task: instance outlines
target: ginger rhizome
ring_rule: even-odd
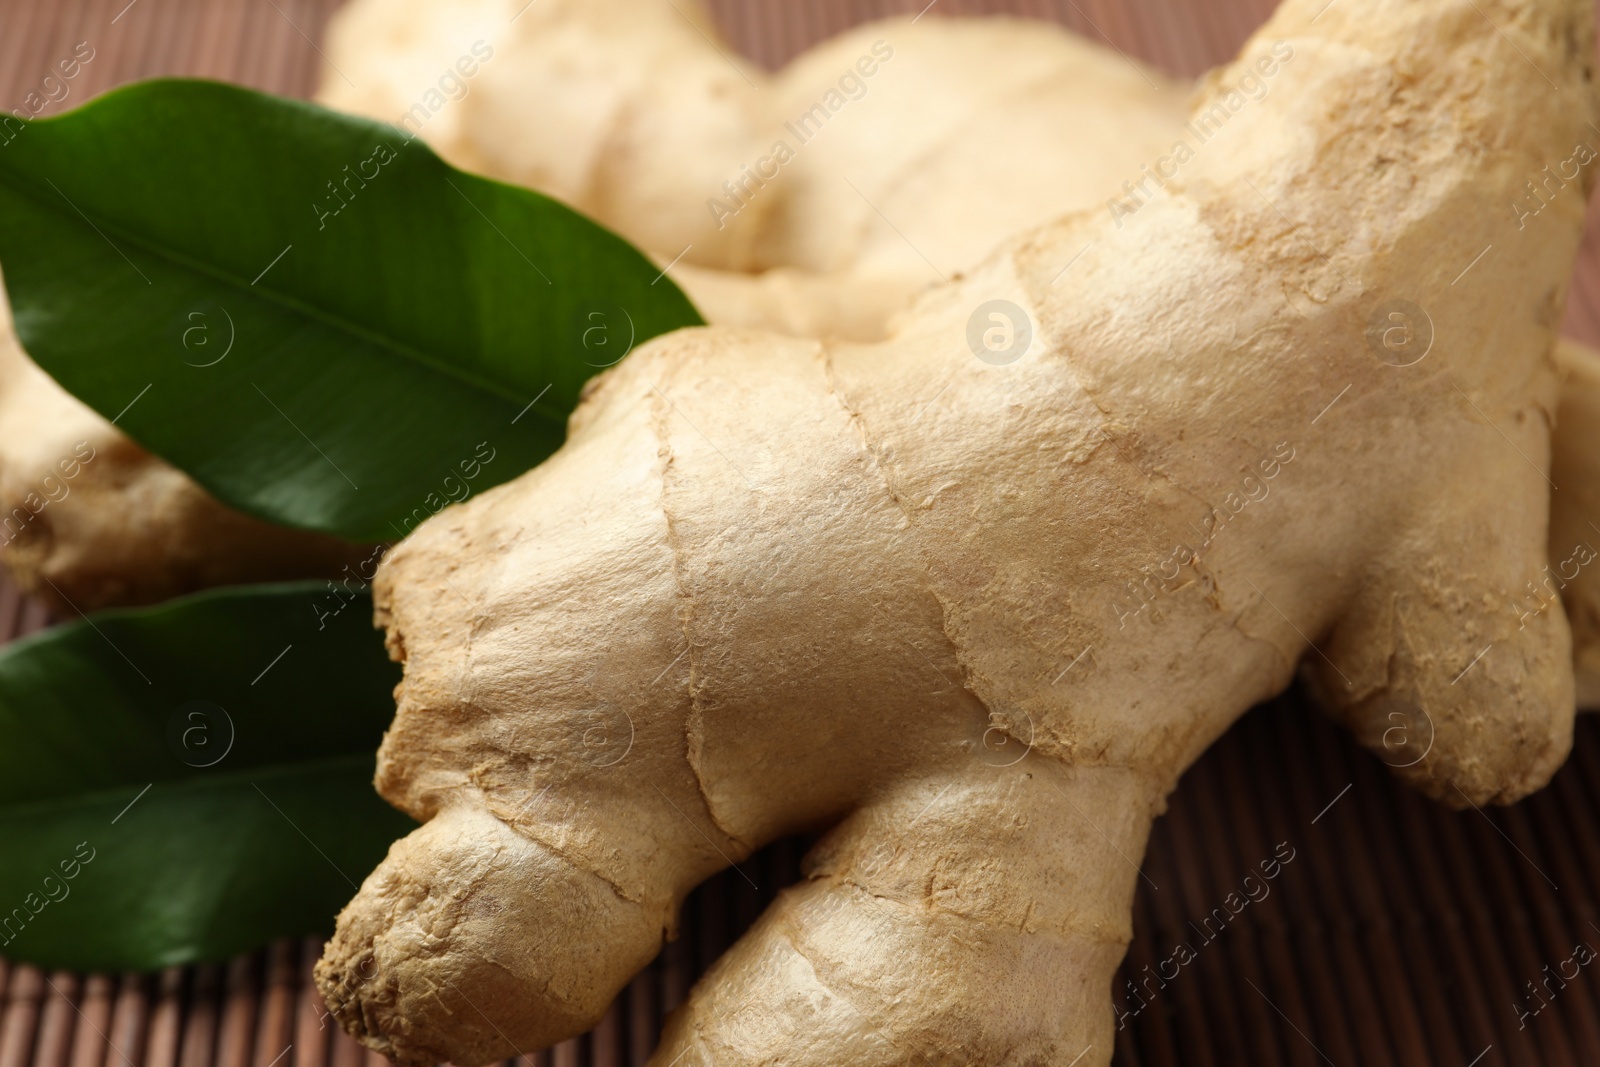
[[[1569,628],[1559,603],[1522,621],[1514,603],[1545,566],[1551,431],[1560,381],[1550,352],[1583,216],[1583,190],[1570,186],[1521,234],[1504,208],[1530,175],[1571,148],[1594,118],[1591,10],[1570,0],[1289,0],[1196,101],[1203,109],[1280,43],[1296,58],[1257,107],[1249,140],[1197,156],[1122,228],[1100,211],[1073,213],[1011,239],[966,276],[925,293],[882,343],[822,342],[727,326],[679,332],[644,345],[590,388],[563,450],[535,471],[431,519],[385,560],[376,582],[379,617],[406,672],[376,778],[382,795],[425,823],[393,849],[345,911],[316,975],[331,1010],[364,1042],[404,1063],[481,1064],[581,1032],[672,932],[678,905],[695,883],[780,835],[830,826],[806,873],[696,986],[652,1063],[895,1064],[952,1053],[969,1063],[1108,1063],[1114,1038],[1109,985],[1130,936],[1131,900],[1149,827],[1183,770],[1248,707],[1283,690],[1302,663],[1336,713],[1415,785],[1451,804],[1509,801],[1544,783],[1570,747],[1573,695]],[[1369,333],[1395,302],[1427,308],[1436,331],[1428,358],[1402,367]],[[585,746],[597,724],[629,737],[619,757]],[[1004,359],[976,341],[999,315],[1011,332]],[[1151,592],[1141,612],[1122,600],[1130,584]],[[1398,721],[1417,751],[1393,752]]]

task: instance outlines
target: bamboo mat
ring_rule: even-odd
[[[1600,947],[1600,717],[1580,720],[1574,757],[1548,790],[1510,809],[1450,813],[1397,787],[1383,767],[1293,695],[1251,713],[1192,769],[1154,830],[1136,903],[1135,939],[1119,979],[1117,1064],[1127,1067],[1274,1065],[1354,1067],[1600,1066],[1600,982],[1587,969],[1534,1000],[1526,989],[1570,968],[1576,943]],[[333,1028],[308,980],[321,941],[309,938],[223,964],[124,976],[52,974],[0,962],[0,1067],[380,1067],[384,1062]],[[126,81],[165,74],[217,77],[280,93],[307,95],[314,86],[329,0],[0,0],[0,107],[16,107],[52,65],[84,41],[95,49],[60,108]],[[594,1033],[514,1062],[523,1067],[612,1067],[644,1064],[664,1014],[682,1001],[693,981],[798,871],[804,842],[785,840],[743,865],[760,889],[726,873],[707,882],[686,905],[682,936],[629,987]],[[936,0],[936,15],[1001,10],[1054,20],[1177,74],[1193,75],[1230,56],[1269,12],[1272,0]],[[808,45],[863,19],[921,9],[925,0],[710,0],[731,40],[750,57],[774,66]],[[1566,331],[1600,343],[1600,210],[1593,210],[1569,301]],[[0,582],[0,641],[40,628],[47,615]],[[1260,902],[1216,912],[1274,852],[1292,856]],[[1180,943],[1194,955],[1172,977]]]

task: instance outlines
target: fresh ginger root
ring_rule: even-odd
[[[331,537],[280,528],[225,507],[187,476],[141,448],[99,414],[69,394],[24,353],[12,328],[8,301],[0,298],[0,552],[7,570],[23,590],[65,611],[154,602],[214,585],[336,574],[342,567],[361,563],[371,551]]]
[[[1543,784],[1569,749],[1573,702],[1570,633],[1560,604],[1522,621],[1513,605],[1546,564],[1550,428],[1559,386],[1551,350],[1583,216],[1583,191],[1570,186],[1520,234],[1504,205],[1594,121],[1592,10],[1581,0],[1289,0],[1197,102],[1204,108],[1277,44],[1296,60],[1258,107],[1250,136],[1199,154],[1122,229],[1101,210],[1072,214],[1011,240],[963,279],[927,292],[881,344],[829,343],[723,326],[674,333],[642,347],[590,388],[563,450],[535,471],[429,520],[379,568],[377,610],[405,674],[376,777],[382,795],[425,823],[395,847],[342,915],[316,976],[331,1010],[365,1043],[405,1064],[480,1064],[580,1033],[671,934],[681,899],[701,879],[784,833],[832,827],[793,886],[693,990],[653,1064],[1108,1063],[1113,1045],[1110,982],[1130,937],[1131,900],[1150,823],[1186,767],[1247,708],[1287,687],[1301,659],[1344,721],[1418,787],[1452,804],[1510,801]],[[1401,368],[1370,336],[1397,299],[1427,308],[1438,333],[1426,360]],[[1032,338],[1003,366],[977,357],[992,312]],[[1397,721],[1417,743],[1394,752]]]

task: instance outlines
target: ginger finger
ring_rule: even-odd
[[[785,1063],[808,1067],[846,1063],[859,1067],[923,1063],[1106,1062],[1114,1037],[1106,983],[1090,977],[1114,973],[1132,935],[1130,910],[1119,905],[1140,879],[1133,859],[1143,853],[1154,799],[1149,782],[1126,768],[1063,770],[1051,761],[1030,756],[1007,777],[979,761],[946,776],[905,783],[856,811],[807,856],[804,882],[785,890],[758,921],[698,982],[688,1007],[670,1016],[653,1063],[761,1063],[780,1049]]]
[[[721,227],[704,206],[706,198],[768,148],[758,108],[766,76],[731,53],[703,9],[693,2],[655,3],[631,0],[467,0],[445,4],[424,0],[358,0],[337,11],[326,32],[329,66],[317,99],[328,106],[399,125],[459,167],[542,190],[611,227],[642,247],[673,257],[689,246],[684,261],[737,269],[745,265],[759,220],[754,210]]]

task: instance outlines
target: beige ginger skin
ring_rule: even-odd
[[[1514,602],[1546,564],[1551,422],[1559,383],[1551,353],[1585,204],[1573,186],[1520,234],[1505,207],[1530,174],[1569,152],[1594,116],[1591,10],[1574,0],[1292,0],[1242,50],[1240,65],[1285,42],[1296,64],[1261,104],[1251,138],[1202,155],[1121,229],[1100,210],[1069,215],[1008,242],[967,277],[928,292],[880,344],[826,343],[725,326],[678,332],[642,347],[590,389],[564,449],[540,468],[429,521],[379,568],[378,615],[406,672],[377,773],[382,795],[420,819],[343,912],[316,977],[331,1008],[362,1041],[403,1063],[480,1064],[582,1032],[671,933],[680,900],[697,882],[783,833],[831,827],[792,887],[695,988],[653,1064],[1107,1064],[1113,1043],[1110,982],[1128,941],[1137,856],[1180,773],[1248,707],[1284,689],[1302,660],[1341,718],[1423,791],[1455,804],[1511,801],[1542,784],[1569,750],[1573,700],[1570,635],[1560,604],[1522,621]],[[1429,309],[1437,334],[1426,359],[1400,368],[1367,340],[1373,316],[1401,298]],[[979,360],[967,338],[975,312],[994,299],[1016,304],[1034,337],[1005,365]],[[1161,593],[1135,612],[1124,590],[1153,574]],[[1491,242],[1496,257],[1450,283]]]

